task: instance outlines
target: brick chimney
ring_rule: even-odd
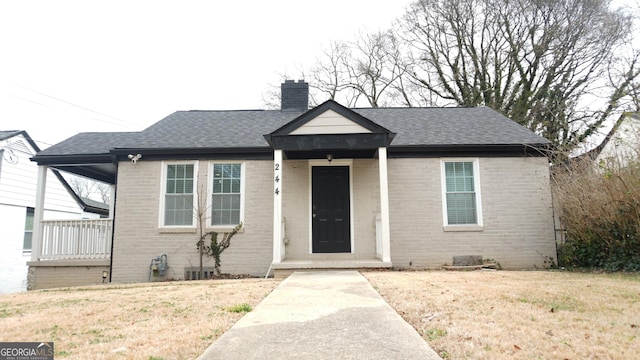
[[[308,109],[309,85],[303,80],[299,80],[296,82],[293,80],[285,80],[285,82],[281,84],[281,111],[307,111]]]

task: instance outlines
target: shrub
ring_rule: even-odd
[[[554,198],[559,217],[566,231],[566,239],[558,248],[559,265],[573,267],[590,267],[603,269],[607,271],[640,271],[640,163],[637,161],[627,162],[624,167],[614,162],[596,165],[590,161],[582,160],[554,172],[553,181]]]

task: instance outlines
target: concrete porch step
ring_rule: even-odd
[[[281,263],[273,264],[272,268],[274,273],[274,278],[281,279],[287,277],[296,271],[322,271],[345,270],[364,270],[385,269],[389,269],[393,266],[391,262],[386,262],[376,259],[348,259],[346,260],[283,260]]]

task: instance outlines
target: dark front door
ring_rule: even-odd
[[[342,253],[351,251],[350,232],[350,199],[349,166],[313,166],[312,171],[312,253]]]

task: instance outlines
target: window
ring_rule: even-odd
[[[236,225],[240,223],[243,215],[243,165],[239,163],[215,163],[211,165],[211,177],[212,181],[211,188],[211,226],[226,225]]]
[[[28,207],[26,208],[25,231],[24,231],[23,250],[24,252],[28,252],[32,251],[32,240],[34,221],[34,208]]]
[[[471,161],[442,161],[443,195],[444,217],[444,222],[445,226],[452,225],[482,225],[480,199],[479,193],[478,160]]]
[[[194,195],[196,167],[195,163],[181,163],[179,164],[167,164],[165,168],[164,197],[164,217],[163,226],[194,226]]]

